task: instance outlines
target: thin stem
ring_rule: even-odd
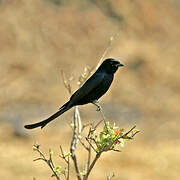
[[[73,160],[76,173],[77,179],[80,180],[81,180],[80,172],[78,166],[76,155],[74,154],[75,155],[71,155],[72,160]]]
[[[109,50],[112,45],[114,39],[113,35],[110,39],[108,46],[106,47],[98,63],[96,67],[96,71],[103,60]]]
[[[75,109],[74,114],[74,122],[73,135],[70,148],[71,156],[71,157],[73,161],[76,173],[76,175],[78,179],[78,180],[82,180],[81,179],[80,173],[77,160],[75,153],[75,151],[77,146],[78,140],[78,134],[77,136],[78,128],[77,130],[78,126],[78,118],[79,114],[77,114],[77,110]],[[75,108],[78,108],[77,105]]]
[[[46,159],[46,158],[39,148],[39,145],[33,145],[35,146],[37,151],[40,155],[42,158],[38,158],[33,161],[42,160],[47,163],[47,164],[50,168],[55,176],[57,180],[60,180],[60,178],[57,173],[54,169],[54,165],[52,159],[52,157],[49,149],[49,159]]]
[[[95,129],[100,125],[102,121],[105,121],[103,120],[105,119],[101,120],[94,126],[94,130]]]
[[[89,146],[88,150],[89,148],[88,152],[88,156],[87,167],[87,171],[89,171],[90,164],[91,160],[91,154],[92,150],[91,152],[91,146],[89,144]]]
[[[93,146],[89,140],[90,139],[86,137],[86,139],[89,144],[96,153],[96,150]]]
[[[67,180],[69,180],[70,167],[69,156],[68,157],[68,166],[67,170],[68,170],[67,176]]]
[[[101,107],[100,112],[104,121],[105,124],[105,119],[106,119],[102,109]]]
[[[100,157],[102,153],[103,152],[98,152],[100,153],[97,153],[89,168],[89,169],[83,179],[83,180],[87,180],[89,175],[95,164]]]
[[[136,125],[134,126],[127,132],[122,136],[127,136],[132,130],[136,128]]]
[[[114,176],[115,178],[115,174],[113,173],[112,175],[108,175],[107,178],[107,180],[111,180]]]
[[[89,151],[89,147],[86,146],[84,142],[83,143],[81,139],[79,139],[79,141],[84,148],[88,151]]]
[[[64,158],[64,160],[68,165],[68,161],[65,156],[61,145],[60,146],[61,154],[60,156],[63,160]]]

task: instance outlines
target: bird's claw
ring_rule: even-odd
[[[101,106],[97,106],[97,110],[95,111],[101,111]]]

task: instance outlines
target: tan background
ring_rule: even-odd
[[[179,130],[180,124],[179,120],[180,114],[180,28],[180,0],[155,0],[147,1],[133,0],[95,1],[27,0],[0,0],[0,7],[0,138],[0,178],[4,180],[18,179],[19,180],[30,179],[34,176],[38,179],[50,179],[51,172],[44,163],[31,161],[38,155],[32,149],[33,142],[38,141],[45,152],[51,147],[55,153],[56,163],[64,166],[58,157],[60,143],[67,152],[70,143],[71,131],[69,124],[72,118],[72,110],[66,113],[56,121],[46,127],[43,131],[39,130],[27,131],[23,129],[23,124],[41,120],[57,110],[70,96],[63,85],[60,72],[62,68],[68,77],[73,76],[74,80],[72,81],[73,91],[78,87],[76,83],[85,66],[95,67],[109,43],[110,36],[116,36],[106,56],[120,59],[126,66],[117,72],[111,89],[101,100],[106,116],[110,121],[115,122],[121,127],[129,128],[136,124],[141,131],[133,141],[128,142],[121,153],[105,153],[92,172],[90,179],[105,179],[108,174],[114,172],[117,176],[113,179],[132,180],[162,180],[179,179],[180,173],[180,135]],[[93,105],[87,105],[80,108],[82,115],[83,123],[88,123],[100,118]],[[85,156],[81,152],[80,162],[82,170]]]

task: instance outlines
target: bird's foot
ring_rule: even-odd
[[[102,108],[99,103],[98,101],[93,101],[95,102],[91,102],[97,107],[96,111],[101,111],[102,109]]]
[[[100,105],[97,105],[97,107],[96,111],[101,111],[102,109]]]

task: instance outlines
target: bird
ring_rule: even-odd
[[[43,128],[49,123],[56,118],[73,107],[75,106],[89,104],[87,103],[91,103],[97,106],[97,110],[100,110],[101,108],[98,101],[100,97],[102,97],[108,90],[113,81],[115,72],[117,71],[119,67],[124,66],[119,60],[112,58],[106,58],[101,64],[95,72],[78,90],[73,93],[68,102],[67,102],[62,106],[59,109],[59,110],[48,118],[42,121],[32,124],[31,124],[23,126],[27,129],[33,129],[39,127]]]

